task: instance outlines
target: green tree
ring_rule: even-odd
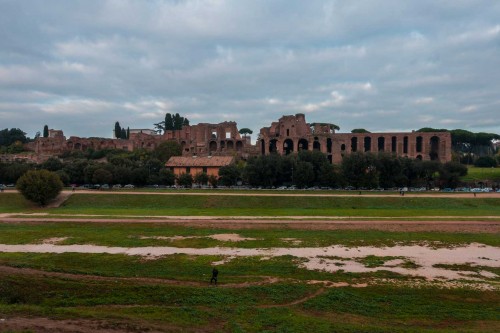
[[[153,152],[153,156],[154,156],[159,160],[164,163],[168,161],[172,156],[181,156],[182,154],[182,150],[180,144],[175,141],[170,140],[162,142],[157,146]]]
[[[231,186],[235,185],[237,181],[241,176],[240,170],[238,168],[235,164],[229,164],[231,165],[224,166],[219,169],[219,181],[222,185],[227,186]]]
[[[161,121],[161,122],[153,124],[155,129],[156,133],[161,135],[165,130],[165,121]]]
[[[44,138],[48,138],[49,134],[49,130],[48,125],[44,125],[43,132],[43,136]]]
[[[446,162],[439,171],[439,176],[443,187],[456,188],[460,182],[459,178],[463,176],[467,175],[467,168],[465,165],[455,162]]]
[[[474,166],[479,167],[488,168],[495,167],[497,166],[497,162],[495,158],[494,157],[486,156],[481,156],[483,157],[479,157],[474,163]]]
[[[126,139],[130,139],[130,129],[131,128],[127,127],[126,135]]]
[[[302,188],[311,186],[314,183],[315,177],[313,165],[312,163],[303,161],[298,161],[294,175],[294,184],[298,186],[296,187]]]
[[[26,137],[26,133],[21,130],[17,128],[11,128],[10,130],[6,128],[6,129],[0,131],[0,146],[9,146],[14,143],[18,141],[21,143],[25,143],[28,142],[28,138]]]
[[[343,157],[341,166],[343,175],[348,183],[356,188],[365,187],[370,188],[374,188],[378,186],[378,181],[377,162],[375,157],[373,154],[356,152]]]
[[[174,117],[173,118],[173,126],[175,130],[179,130],[182,129],[183,118],[178,114],[180,113],[176,113]]]
[[[159,183],[162,185],[171,186],[175,184],[175,176],[173,172],[169,169],[164,168],[159,171]]]
[[[164,129],[165,131],[170,130],[174,130],[174,122],[171,114],[170,113],[166,113],[165,118],[164,125]]]
[[[357,128],[359,129],[354,129],[350,132],[353,133],[372,133],[367,130],[362,128]]]
[[[245,137],[250,134],[250,135],[254,133],[253,132],[251,129],[247,128],[243,128],[239,130],[239,133]]]
[[[62,169],[60,170],[55,171],[56,173],[59,177],[65,186],[70,184],[70,178],[68,174],[64,171]]]
[[[196,174],[194,178],[194,182],[200,185],[206,185],[209,179],[208,175],[204,172],[200,172]]]
[[[211,175],[208,177],[208,181],[211,186],[215,188],[216,188],[218,184],[218,180],[217,176],[213,175]]]
[[[107,170],[103,168],[97,168],[93,173],[92,179],[92,183],[97,184],[107,184],[112,183],[113,179],[113,174]]]
[[[377,169],[379,173],[379,186],[386,189],[389,188],[403,186],[406,180],[403,174],[403,168],[400,159],[390,154],[386,153],[379,153],[377,157]]]
[[[114,133],[116,138],[118,139],[122,138],[122,129],[118,121],[116,123],[115,121]]]
[[[178,180],[179,185],[186,187],[192,187],[193,179],[192,175],[188,173],[181,173],[183,174],[179,175]]]
[[[62,161],[59,158],[55,157],[51,157],[41,164],[41,168],[44,169],[51,171],[57,171],[63,169],[64,165]]]
[[[42,206],[45,206],[49,201],[54,199],[61,191],[63,187],[63,183],[57,174],[46,170],[30,170],[20,177],[17,182],[16,187],[25,198]]]

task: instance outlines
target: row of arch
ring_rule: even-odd
[[[242,151],[243,149],[243,142],[239,140],[235,142],[232,140],[223,140],[219,141],[211,140],[208,144],[208,151],[209,153],[221,151],[233,151],[231,150]],[[186,141],[182,141],[181,144],[182,149],[185,150],[190,149],[186,147],[187,143]]]
[[[432,136],[429,140],[427,150],[424,146],[424,138],[420,136],[415,137],[415,145],[414,152],[410,152],[410,138],[404,135],[401,149],[398,150],[398,136],[393,136],[389,138],[380,135],[376,140],[376,151],[381,152],[387,151],[393,153],[407,155],[411,153],[418,153],[417,158],[423,159],[422,153],[428,153],[430,161],[439,159],[440,139],[438,136]],[[283,142],[281,151],[285,156],[295,151],[308,150],[321,151],[321,143],[318,137],[315,137],[310,150],[310,141],[301,137],[297,142],[297,146],[296,150],[293,139],[287,138]],[[361,151],[366,152],[373,152],[372,136],[359,137],[355,136],[350,138],[350,150],[348,151],[345,143],[340,145],[340,153]],[[279,153],[278,146],[279,139],[271,139],[267,148],[269,153]],[[326,138],[326,153],[331,155],[333,143],[331,138]],[[265,140],[261,140],[261,152],[263,156],[266,152],[266,144]],[[386,144],[386,139],[390,139],[390,149]]]

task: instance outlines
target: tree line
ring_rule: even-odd
[[[460,183],[459,178],[467,174],[467,167],[457,162],[442,163],[435,161],[425,161],[400,157],[385,153],[374,154],[357,152],[344,156],[340,165],[331,165],[324,153],[313,151],[301,151],[296,154],[284,156],[273,154],[251,158],[243,165],[234,165],[221,168],[219,181],[226,185],[235,185],[238,179],[252,186],[268,188],[284,186],[295,186],[299,188],[303,188],[316,186],[320,187],[339,188],[351,187],[355,189],[360,189],[412,187],[447,187],[456,188]]]
[[[305,151],[285,156],[274,154],[256,157],[220,168],[219,178],[203,174],[191,175],[187,173],[176,178],[171,170],[165,167],[165,162],[172,156],[181,156],[181,147],[176,141],[165,141],[152,151],[138,150],[131,152],[120,150],[106,150],[64,153],[60,158],[53,157],[38,165],[24,162],[0,163],[0,183],[15,183],[17,179],[29,170],[42,169],[56,172],[64,184],[132,184],[140,186],[157,184],[162,185],[180,185],[189,186],[193,183],[230,186],[244,184],[254,187],[270,188],[284,186],[293,186],[304,188],[313,186],[335,188],[344,188],[349,186],[354,189],[408,187],[457,187],[460,183],[459,178],[467,173],[467,167],[457,162],[440,163],[436,161],[423,161],[399,157],[386,153],[354,153],[344,156],[341,165],[331,165],[324,153],[313,151]]]

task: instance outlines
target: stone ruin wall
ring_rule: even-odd
[[[35,141],[26,145],[26,149],[33,151],[38,155],[47,157],[59,155],[65,152],[107,149],[120,149],[131,151],[139,149],[153,150],[164,141],[173,140],[180,144],[182,148],[182,154],[185,156],[207,156],[211,155],[218,156],[239,156],[245,158],[251,155],[257,155],[258,151],[255,146],[251,145],[250,137],[241,137],[238,130],[236,122],[225,122],[217,124],[202,123],[197,125],[185,126],[180,130],[173,130],[167,131],[162,135],[151,135],[143,133],[132,133],[129,139],[83,138],[72,136],[67,140],[62,131],[50,130],[48,138],[39,138]]]
[[[274,152],[284,155],[302,150],[313,150],[320,151],[327,155],[330,162],[337,164],[342,161],[342,156],[355,152],[377,152],[381,151],[393,153],[399,156],[444,162],[451,161],[451,134],[447,132],[438,132],[428,133],[420,132],[398,133],[335,133],[333,124],[321,123],[306,124],[305,114],[285,115],[269,126],[261,129],[256,145],[252,145],[249,137],[242,137],[239,133],[236,122],[224,122],[216,124],[202,123],[195,125],[185,126],[180,130],[173,130],[167,131],[162,135],[151,135],[143,133],[131,134],[130,139],[112,139],[71,137],[67,140],[62,132],[51,130],[48,138],[39,138],[35,141],[26,145],[27,149],[34,151],[42,160],[70,151],[84,151],[88,149],[120,149],[131,151],[138,149],[154,150],[161,143],[168,140],[173,140],[181,144],[183,156],[238,156],[245,159],[251,156],[267,155]]]
[[[327,155],[330,162],[337,164],[342,161],[342,156],[355,152],[387,152],[414,159],[429,160],[437,160],[444,163],[451,160],[451,134],[447,132],[420,132],[398,133],[344,133],[340,134],[333,132],[333,124],[315,123],[308,125],[303,114],[298,114],[294,116],[284,116],[277,122],[273,122],[270,127],[261,128],[257,145],[261,155],[266,155],[274,152],[283,155],[302,150],[320,151]]]

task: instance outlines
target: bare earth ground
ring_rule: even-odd
[[[360,217],[355,219],[328,217],[317,217],[313,218],[304,216],[286,217],[255,217],[237,216],[231,217],[223,216],[193,216],[171,217],[166,216],[152,217],[146,217],[140,216],[136,217],[108,218],[91,215],[80,215],[76,218],[68,216],[65,220],[64,214],[57,218],[36,214],[24,214],[15,213],[11,214],[0,214],[0,221],[6,223],[44,223],[48,222],[75,223],[161,223],[180,226],[233,229],[275,229],[282,228],[312,230],[369,230],[423,232],[427,231],[435,232],[484,233],[500,233],[500,219],[496,217],[480,217],[487,220],[473,220],[478,217],[459,217],[471,219],[458,221],[448,220],[437,221],[429,217],[420,217],[425,220],[413,221],[399,220],[395,218],[376,220],[364,220]]]

